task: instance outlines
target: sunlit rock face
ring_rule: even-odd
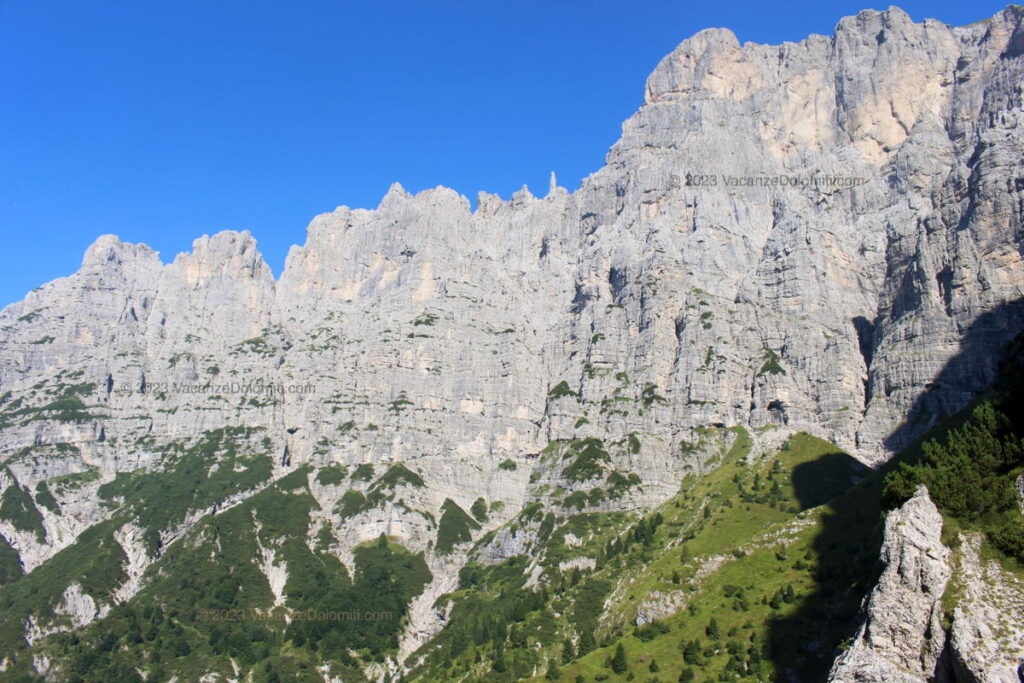
[[[836,662],[829,676],[829,682],[838,683],[899,681],[909,683],[923,682],[935,678],[946,679],[940,662],[946,637],[942,624],[942,598],[951,575],[950,552],[941,542],[942,516],[930,498],[927,489],[921,485],[912,498],[886,518],[884,539],[881,554],[884,569],[867,600],[864,619],[851,646]]]
[[[192,251],[165,265],[150,248],[103,235],[88,250],[78,273],[44,285],[0,313],[0,487],[34,491],[39,483],[73,475],[74,486],[51,487],[62,514],[40,506],[38,525],[0,520],[0,532],[30,571],[109,514],[97,490],[120,472],[157,467],[170,443],[186,444],[222,427],[250,426],[280,475],[301,465],[374,464],[376,476],[403,462],[424,482],[332,526],[339,555],[383,532],[428,555],[434,579],[426,595],[449,589],[461,555],[433,556],[435,520],[447,498],[466,511],[481,497],[491,511],[480,532],[503,525],[527,504],[560,489],[568,495],[616,472],[627,482],[619,495],[588,502],[590,509],[635,509],[658,503],[677,490],[680,476],[707,466],[696,428],[776,425],[829,439],[867,463],[878,463],[968,401],[993,378],[997,352],[1022,324],[1024,212],[1024,33],[1021,7],[1011,7],[984,22],[957,29],[932,20],[914,24],[902,10],[866,11],[839,21],[834,34],[776,46],[740,44],[727,29],[709,29],[685,41],[656,67],[606,164],[571,194],[554,184],[542,199],[525,188],[506,201],[482,192],[474,211],[466,198],[442,187],[411,195],[395,184],[374,210],[341,208],[315,218],[276,282],[248,232],[225,232],[196,240]],[[115,534],[130,569],[117,595],[127,600],[154,552],[126,525]],[[569,458],[552,441],[600,439],[598,474],[566,473]],[[202,514],[231,504],[234,499],[207,506],[162,532],[161,543],[172,544]],[[77,620],[104,610],[75,590],[64,601]],[[327,518],[348,486],[315,489]],[[429,633],[430,605],[417,607],[417,639]],[[495,540],[512,552],[523,540],[505,532]],[[281,570],[268,552],[264,565],[279,585]]]

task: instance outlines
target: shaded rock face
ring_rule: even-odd
[[[442,187],[411,195],[394,185],[375,210],[341,208],[315,218],[276,282],[247,231],[203,237],[165,266],[151,249],[103,235],[90,247],[77,274],[48,283],[0,313],[0,487],[34,491],[39,482],[86,474],[79,485],[53,489],[57,508],[38,507],[38,522],[0,520],[0,530],[28,571],[110,514],[95,493],[114,474],[157,465],[162,445],[237,424],[262,429],[279,475],[302,465],[406,462],[425,482],[406,504],[356,514],[335,534],[339,555],[383,532],[429,554],[433,539],[424,512],[437,517],[446,498],[467,511],[478,498],[497,505],[481,532],[500,527],[544,490],[590,488],[540,454],[553,439],[637,440],[609,454],[615,469],[639,478],[627,495],[590,505],[596,510],[644,508],[676,492],[680,476],[704,468],[706,454],[692,447],[695,427],[774,424],[828,438],[868,463],[878,462],[971,399],[994,375],[997,352],[1022,326],[1024,211],[1023,8],[1010,7],[987,21],[957,29],[932,20],[916,25],[898,8],[840,20],[834,35],[775,46],[740,44],[729,31],[711,28],[685,41],[650,74],[641,108],[627,122],[605,165],[571,194],[554,184],[543,199],[524,189],[507,200],[481,193],[475,212],[464,197]],[[150,558],[128,527],[121,534],[133,567],[118,599],[128,599]],[[483,554],[498,557],[523,549],[530,539],[506,529]],[[435,593],[449,585],[458,563],[431,557]],[[435,618],[426,602],[416,610],[416,642],[428,637]]]
[[[927,489],[921,486],[910,500],[887,516],[881,557],[884,568],[877,584],[867,599],[865,618],[851,646],[836,662],[828,679],[836,683],[924,682],[937,673],[946,638],[942,625],[942,597],[951,575],[948,550],[941,542],[942,517],[928,495]]]

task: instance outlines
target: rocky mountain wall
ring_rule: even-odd
[[[589,510],[643,509],[675,494],[683,474],[706,471],[705,429],[775,425],[827,438],[868,464],[877,464],[968,402],[993,379],[999,349],[1024,326],[1024,202],[1024,8],[1011,6],[988,20],[964,27],[913,21],[898,8],[844,18],[832,34],[775,46],[740,43],[728,29],[702,30],[665,57],[647,80],[643,102],[600,168],[571,194],[553,182],[543,199],[524,188],[506,201],[482,192],[475,206],[451,189],[437,188],[411,195],[395,184],[374,210],[340,208],[315,218],[276,281],[248,232],[218,232],[165,265],[153,250],[106,234],[89,247],[78,273],[44,285],[0,312],[0,484],[15,502],[48,481],[58,507],[0,519],[0,532],[26,571],[36,567],[110,513],[96,493],[119,473],[166,468],[168,452],[218,430],[242,426],[258,431],[277,475],[304,465],[407,465],[425,481],[414,493],[351,517],[336,534],[340,554],[384,531],[415,550],[432,551],[431,522],[448,499],[466,511],[481,497],[493,507],[483,533],[506,524],[528,503],[592,488],[599,477],[618,495],[591,500]],[[458,556],[433,558],[430,596],[450,587]],[[152,557],[134,546],[124,550],[138,576]],[[342,490],[324,489],[324,510],[338,503]],[[985,328],[966,345],[965,335],[982,318]],[[221,503],[185,515],[184,526]],[[183,533],[176,527],[161,530],[168,541]]]

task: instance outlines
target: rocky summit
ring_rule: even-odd
[[[203,236],[167,265],[149,247],[102,235],[88,250],[77,273],[41,286],[0,314],[0,679],[73,681],[623,680],[1015,681],[1024,658],[1020,566],[998,558],[968,521],[944,536],[942,513],[922,486],[881,524],[878,480],[893,456],[952,425],[999,377],[1006,350],[1024,329],[1024,10],[1010,6],[989,19],[964,27],[913,21],[897,7],[843,18],[833,34],[780,45],[741,44],[728,29],[707,29],[684,41],[657,65],[604,165],[571,194],[553,182],[543,198],[524,188],[507,200],[482,192],[475,203],[442,186],[411,195],[396,183],[373,210],[342,208],[315,217],[276,281],[248,231]],[[866,539],[833,567],[825,557],[850,541],[820,542],[841,523]],[[1017,523],[1024,528],[1013,479],[1007,479]],[[803,641],[783,643],[787,622]]]

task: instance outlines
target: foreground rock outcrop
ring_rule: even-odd
[[[942,518],[922,485],[911,499],[887,517],[881,558],[884,568],[866,603],[864,619],[850,648],[837,659],[828,680],[838,683],[861,683],[947,681],[961,683],[1018,683],[1024,668],[1024,580],[1000,567],[998,561],[980,559],[982,536],[974,532],[961,532],[954,553],[941,543]]]
[[[949,561],[950,551],[941,542],[942,518],[923,485],[902,507],[890,513],[886,519],[884,540],[881,557],[884,569],[867,601],[865,619],[849,649],[837,660],[828,680],[838,683],[860,683],[923,682],[931,679],[938,671],[945,641],[945,632],[942,625],[942,599],[952,572]]]

